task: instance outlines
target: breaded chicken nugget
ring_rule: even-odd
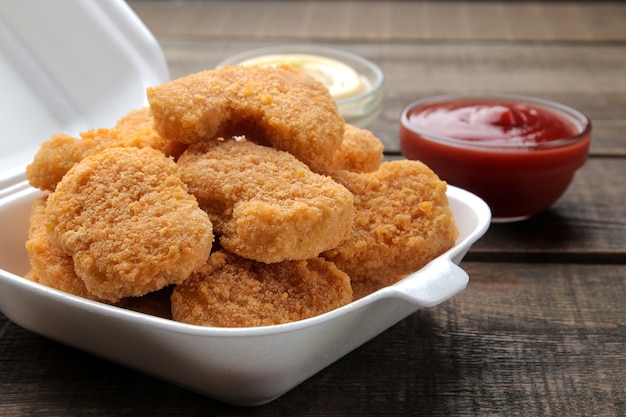
[[[139,296],[185,280],[191,272],[204,264],[211,250],[213,239],[212,226],[207,214],[200,209],[196,200],[179,177],[176,164],[162,153],[150,148],[114,147],[86,158],[72,168],[63,178],[49,198],[45,212],[53,243],[73,257],[75,273],[83,279],[88,290],[100,298],[114,302],[126,296]]]
[[[271,264],[267,264],[251,261],[223,251],[219,251],[212,254],[206,265],[181,285],[176,286],[172,294],[172,315],[175,320],[191,324],[222,327],[244,327],[273,325],[295,321],[312,317],[345,305],[352,301],[352,293],[349,277],[333,264],[320,258]]]
[[[326,172],[338,170],[346,170],[356,172],[372,172],[378,169],[382,161],[384,148],[383,144],[371,131],[354,126],[346,123],[343,139],[339,148],[329,160],[326,168]]]
[[[328,177],[313,173],[307,166],[288,153],[240,139],[202,141],[190,146],[178,160],[182,178],[212,221],[223,248],[245,258],[268,263],[310,258],[336,246],[348,235],[354,214],[352,193]]]
[[[48,140],[42,143],[32,162],[27,166],[26,173],[27,178],[32,186],[48,191],[53,191],[60,180],[73,166],[84,158],[97,153],[107,148],[132,146],[140,148],[147,147],[156,149],[168,156],[178,157],[184,149],[184,145],[161,138],[154,129],[153,122],[149,109],[145,107],[140,109],[132,110],[119,120],[114,128],[102,128],[90,130],[80,133],[80,138],[75,138],[65,134],[54,135]]]
[[[26,243],[31,269],[27,274],[25,278],[68,293],[97,301],[102,301],[88,291],[82,279],[75,274],[72,257],[52,243],[46,225],[46,217],[45,212],[47,195],[34,200],[30,219],[29,238]]]
[[[100,140],[100,136],[96,134],[97,139],[80,140],[65,134],[56,134],[46,141],[42,143],[32,162],[26,167],[26,177],[32,186],[45,191],[54,191],[57,185],[63,177],[74,165],[87,156],[98,152],[104,148]]]
[[[148,107],[131,110],[119,120],[113,129],[117,139],[113,146],[131,146],[139,148],[149,147],[161,151],[167,156],[172,156],[176,159],[183,152],[186,147],[185,145],[174,141],[168,140],[160,136],[155,129],[154,124],[154,120]]]
[[[323,84],[311,76],[287,67],[270,68],[237,66],[229,66],[190,75],[147,90],[148,98],[158,132],[165,138],[187,144],[223,137],[247,135],[262,144],[291,153],[314,170],[324,167],[329,159],[338,148],[342,140],[345,122],[329,92]]]
[[[389,285],[407,274],[418,270],[431,260],[454,245],[458,232],[446,195],[446,183],[442,181],[425,165],[418,161],[403,160],[382,163],[377,171],[370,173],[355,173],[347,171],[336,171],[332,177],[351,191],[355,198],[355,219],[350,237],[338,247],[322,254],[324,258],[333,262],[351,277],[354,284],[364,280],[379,282],[383,286]]]

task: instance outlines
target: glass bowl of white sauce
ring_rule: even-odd
[[[376,64],[358,55],[346,51],[325,47],[309,45],[293,45],[262,48],[246,51],[230,57],[219,63],[217,67],[232,65],[247,65],[270,66],[286,65],[311,75],[323,83],[328,89],[331,95],[335,100],[340,111],[347,123],[363,128],[368,126],[371,122],[377,118],[381,111],[383,99],[384,73]]]

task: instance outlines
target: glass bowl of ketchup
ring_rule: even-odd
[[[591,122],[583,113],[562,104],[534,97],[502,94],[451,94],[422,99],[407,106],[401,114],[400,135],[401,151],[406,158],[422,161],[448,183],[471,191],[486,201],[491,209],[494,223],[523,220],[552,206],[565,192],[577,171],[586,161],[591,138]]]

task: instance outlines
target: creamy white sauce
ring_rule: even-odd
[[[240,65],[257,66],[272,66],[285,65],[297,69],[314,77],[324,84],[328,89],[332,97],[337,100],[353,97],[367,91],[371,88],[370,83],[352,67],[336,60],[316,55],[300,54],[271,54],[248,59],[240,63]]]

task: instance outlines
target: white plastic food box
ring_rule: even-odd
[[[95,302],[61,292],[24,279],[30,267],[25,246],[27,238],[31,202],[43,192],[30,187],[25,180],[24,170],[42,141],[57,133],[75,134],[90,128],[111,126],[129,110],[146,104],[145,87],[166,81],[169,76],[162,52],[151,34],[123,1],[104,0],[88,1],[57,0],[50,2],[31,0],[5,0],[0,3],[0,80],[3,92],[0,96],[0,217],[2,224],[0,239],[0,311],[15,323],[31,331],[225,402],[242,405],[259,405],[271,401],[422,307],[436,306],[464,289],[468,282],[468,275],[457,266],[469,248],[488,228],[491,216],[487,205],[474,194],[449,186],[448,197],[461,233],[456,245],[422,269],[399,282],[343,307],[313,318],[283,325],[252,328],[214,328],[189,325]]]
[[[120,0],[1,0],[0,5],[0,79],[2,90],[0,97],[0,168],[0,187],[3,191],[23,180],[24,166],[30,162],[40,143],[55,133],[77,134],[90,128],[111,126],[129,110],[146,104],[145,87],[169,80],[169,73],[164,56],[156,40],[125,2]]]

